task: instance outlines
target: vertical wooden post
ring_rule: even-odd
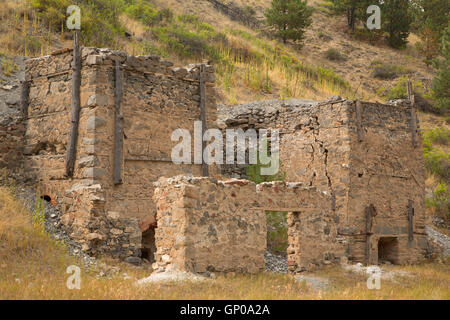
[[[67,147],[66,162],[66,175],[72,178],[74,171],[74,167],[76,156],[76,147],[78,135],[79,115],[81,107],[80,98],[81,76],[81,62],[80,55],[79,36],[79,32],[77,29],[74,33],[74,41],[72,75],[72,93],[71,116],[71,124],[68,143]]]
[[[358,141],[361,142],[363,141],[362,124],[361,126],[362,116],[362,106],[360,101],[358,99],[356,102],[356,113],[357,129]]]
[[[205,81],[204,76],[205,70],[205,65],[201,63],[200,70],[200,116],[202,124],[202,156],[203,158],[203,153],[206,147],[206,143],[203,139],[204,134],[207,129],[206,124],[206,104]],[[202,175],[206,177],[207,176],[209,176],[209,171],[208,164],[204,162],[207,159],[203,159],[202,164]]]
[[[21,83],[21,110],[23,118],[24,119],[25,119],[29,116],[28,115],[29,97],[30,83],[29,81],[25,80]]]
[[[409,200],[408,203],[408,212],[409,230],[408,228],[409,234],[409,241],[412,241],[414,238],[413,228],[414,224],[413,218],[414,216],[414,205],[413,200]]]
[[[117,59],[115,62],[115,132],[114,155],[114,184],[116,185],[122,183],[122,172],[121,172],[123,156],[123,117],[121,113],[121,109],[122,85],[122,77],[120,68],[120,64]]]
[[[371,262],[371,241],[370,243],[372,233],[372,229],[373,219],[377,214],[375,207],[371,203],[369,206],[365,208],[366,228],[366,246],[365,250],[366,258],[366,263],[368,266]]]
[[[368,265],[370,264],[370,260],[371,242],[370,244],[371,226],[372,222],[371,221],[371,211],[369,207],[366,207],[365,209],[366,223],[366,245],[365,249],[366,265]]]
[[[414,148],[417,147],[417,140],[416,136],[417,130],[416,123],[415,102],[415,96],[413,93],[412,85],[410,80],[408,80],[407,87],[408,94],[408,98],[410,103],[411,113],[411,123],[412,143]]]

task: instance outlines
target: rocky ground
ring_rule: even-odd
[[[83,262],[86,268],[93,268],[96,264],[96,259],[86,254],[81,250],[81,246],[72,240],[67,233],[62,227],[61,220],[61,208],[53,205],[49,202],[42,199],[40,200],[44,203],[45,213],[45,231],[54,239],[58,241],[62,241],[66,246],[70,254],[81,259]],[[28,187],[18,187],[16,190],[16,195],[30,212],[34,216],[36,213],[37,196],[36,191]]]
[[[288,271],[287,258],[283,256],[273,254],[269,251],[267,251],[265,255],[266,265],[266,272],[278,273],[282,273],[284,274],[288,273]]]
[[[442,247],[443,251],[442,253],[444,257],[449,257],[450,255],[450,237],[447,236],[437,231],[431,227],[427,225],[425,229],[427,233],[429,238],[430,238],[436,242]]]
[[[295,277],[295,281],[303,282],[303,281],[314,290],[318,291],[322,291],[326,290],[330,288],[330,287],[329,279],[315,276],[302,275],[299,275]]]
[[[11,58],[0,55],[0,113],[4,116],[16,113],[20,111],[21,91],[21,81],[23,81],[25,77],[25,58],[19,56]],[[8,71],[4,70],[8,68]]]

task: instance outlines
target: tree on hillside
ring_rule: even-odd
[[[382,15],[382,30],[388,33],[387,39],[390,46],[394,48],[400,48],[405,46],[407,42],[407,39],[410,33],[410,28],[412,20],[410,12],[410,4],[409,0],[385,0],[380,4]]]
[[[437,106],[441,111],[447,113],[450,109],[450,23],[443,33],[441,46],[440,51],[443,58],[436,61],[435,65],[438,69],[437,74],[433,81],[433,94],[436,101]]]
[[[425,25],[426,26],[431,29],[440,38],[445,30],[450,19],[450,1],[446,0],[411,0],[411,11],[413,15],[414,19],[413,25],[416,30],[423,30]]]
[[[426,26],[419,32],[419,36],[421,40],[417,45],[417,48],[420,54],[421,54],[425,57],[424,61],[428,67],[431,65],[433,60],[437,55],[439,50],[439,38],[436,32],[432,30],[431,26]]]
[[[275,30],[275,35],[283,40],[284,44],[288,40],[292,40],[295,42],[301,42],[304,37],[305,30],[312,22],[311,17],[312,13],[312,9],[307,6],[307,0],[273,0],[270,7],[265,14],[267,24]]]
[[[362,0],[330,0],[333,4],[334,10],[338,13],[345,13],[347,17],[347,21],[348,27],[354,30],[356,25],[358,21],[364,21],[366,17],[366,13],[367,7],[374,1]]]

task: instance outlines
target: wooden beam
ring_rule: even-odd
[[[413,92],[412,84],[410,80],[408,80],[407,86],[408,98],[410,103],[411,113],[411,125],[412,143],[414,148],[418,147],[417,146],[417,136],[416,138],[417,132],[416,118],[415,105],[415,96]]]
[[[414,221],[413,219],[414,215],[414,205],[413,200],[409,200],[408,203],[408,215],[409,227],[408,231],[409,235],[409,241],[415,240],[414,239],[414,229],[413,231]]]
[[[74,34],[73,67],[71,68],[73,69],[72,76],[72,94],[71,117],[71,124],[68,143],[67,147],[66,162],[66,174],[68,177],[72,177],[74,172],[74,167],[76,156],[76,147],[78,138],[79,116],[80,111],[81,107],[80,98],[81,76],[81,63],[80,54],[79,35],[79,31],[75,31]]]
[[[357,100],[356,103],[356,114],[357,128],[358,142],[362,142],[363,140],[363,135],[361,121],[362,123],[362,106],[361,101]]]
[[[30,84],[30,82],[26,80],[24,80],[21,84],[21,109],[24,120],[25,119],[28,117],[29,96]]]
[[[373,218],[377,215],[375,207],[371,204],[365,208],[366,228],[366,247],[365,249],[366,263],[368,266],[371,262],[371,241],[370,243],[372,232]]]
[[[206,120],[206,103],[205,80],[205,64],[201,64],[200,69],[200,116],[202,124],[202,158],[203,156],[203,151],[204,151],[206,147],[206,143],[203,139],[204,134],[207,129]],[[203,159],[202,164],[202,175],[205,177],[209,176],[209,169],[207,163],[205,163],[205,159]]]
[[[114,155],[114,184],[117,185],[122,183],[122,173],[123,151],[123,117],[121,113],[121,101],[123,90],[122,80],[122,76],[120,68],[120,64],[117,59],[115,62],[115,132]]]

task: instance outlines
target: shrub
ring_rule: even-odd
[[[152,26],[158,23],[165,21],[171,21],[173,17],[173,14],[171,10],[167,8],[160,10],[156,9],[152,4],[146,1],[142,0],[136,0],[131,4],[125,7],[124,12],[131,17],[139,21],[148,26]]]
[[[429,143],[435,143],[443,145],[450,145],[450,130],[445,129],[441,128],[434,128],[436,129],[427,130],[423,133],[423,137],[424,141],[426,141],[427,145],[429,145]]]
[[[370,65],[373,70],[372,75],[375,78],[383,79],[384,80],[397,78],[399,76],[407,74],[411,72],[411,70],[404,68],[404,67],[391,64],[383,63],[382,61],[378,60],[373,60]]]
[[[0,54],[0,70],[4,75],[8,77],[18,70],[18,66],[10,59],[7,57]]]
[[[450,222],[450,191],[448,187],[445,183],[439,183],[435,189],[431,198],[426,199],[426,206],[429,208],[434,208],[435,214],[441,217],[445,220],[447,224]]]
[[[343,61],[347,60],[347,58],[346,56],[341,54],[337,49],[331,48],[332,49],[328,49],[325,53],[325,57],[329,60],[334,61]]]
[[[389,100],[404,99],[408,98],[407,91],[408,76],[403,76],[398,79],[392,86],[388,87],[383,87],[378,90],[378,94],[383,96]],[[414,94],[422,96],[424,95],[424,85],[419,81],[417,81],[412,84]]]
[[[433,147],[433,143],[438,143],[444,145],[448,145],[450,140],[450,131],[438,128],[437,129],[425,131],[422,135],[423,139],[424,154],[425,160],[425,165],[427,170],[446,183],[450,183],[450,154]]]

